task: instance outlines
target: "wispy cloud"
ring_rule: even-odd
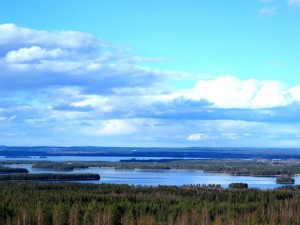
[[[269,61],[268,64],[275,66],[280,66],[280,67],[289,65],[289,63],[288,62],[280,61]]]
[[[299,7],[300,5],[300,0],[288,0],[288,4],[293,7]]]
[[[278,14],[279,9],[280,11],[284,9],[283,4],[278,1],[274,0],[258,0],[260,4],[260,5],[264,6],[258,10],[258,14],[262,16],[270,16]],[[296,7],[300,7],[300,0],[286,0],[285,2],[288,6],[296,8]]]
[[[210,138],[206,135],[201,133],[197,133],[193,134],[190,134],[187,138],[187,140],[192,141],[199,141],[204,140]]]
[[[266,16],[275,15],[276,13],[276,9],[278,9],[274,6],[270,6],[272,7],[264,7],[262,8],[258,11],[259,15]]]

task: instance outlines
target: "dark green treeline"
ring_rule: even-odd
[[[105,184],[99,185],[72,183],[50,183],[46,184],[26,183],[15,183],[0,183],[0,225],[7,225],[122,225],[217,225],[222,224],[226,225],[261,224],[280,224],[293,225],[300,224],[300,195],[298,187],[282,190],[275,190],[261,191],[253,189],[244,190],[230,189],[222,189],[216,186],[187,186],[181,187],[169,186],[149,187],[122,185],[113,185]]]
[[[85,173],[71,174],[61,174],[47,173],[43,173],[41,174],[19,174],[1,175],[0,177],[0,181],[35,181],[63,181],[90,180],[100,180],[100,175],[98,174]]]

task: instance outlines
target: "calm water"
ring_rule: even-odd
[[[261,177],[239,176],[232,176],[225,174],[207,173],[197,170],[146,170],[136,169],[132,170],[126,169],[102,168],[89,168],[87,169],[80,169],[63,173],[98,173],[101,177],[101,181],[85,181],[85,183],[95,183],[97,184],[104,183],[127,184],[132,185],[151,185],[155,186],[160,185],[175,185],[179,186],[187,184],[219,184],[226,189],[230,183],[239,182],[248,183],[249,187],[252,188],[268,189],[283,186],[275,183],[276,177]],[[28,169],[30,173],[62,173],[49,170],[36,170],[31,168],[31,165],[27,164],[20,164],[18,165],[9,165],[9,167],[20,168],[24,168]],[[300,177],[295,177],[296,184],[300,184]]]

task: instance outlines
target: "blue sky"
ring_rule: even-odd
[[[125,0],[120,1],[80,0],[72,1],[2,0],[0,11],[0,145],[53,145],[140,146],[226,146],[241,147],[245,146],[272,147],[299,147],[300,141],[300,62],[300,29],[300,0],[245,0],[163,1],[153,0],[149,1]]]

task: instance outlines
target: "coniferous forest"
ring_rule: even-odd
[[[0,186],[0,224],[5,225],[94,225],[157,225],[216,225],[225,224],[239,225],[280,224],[295,225],[300,223],[300,195],[298,186],[263,191],[255,189],[237,189],[233,188],[223,189],[216,185],[203,186],[189,185],[180,187],[174,186],[162,186],[154,187],[104,184],[98,185],[74,183],[26,183],[2,182]]]

